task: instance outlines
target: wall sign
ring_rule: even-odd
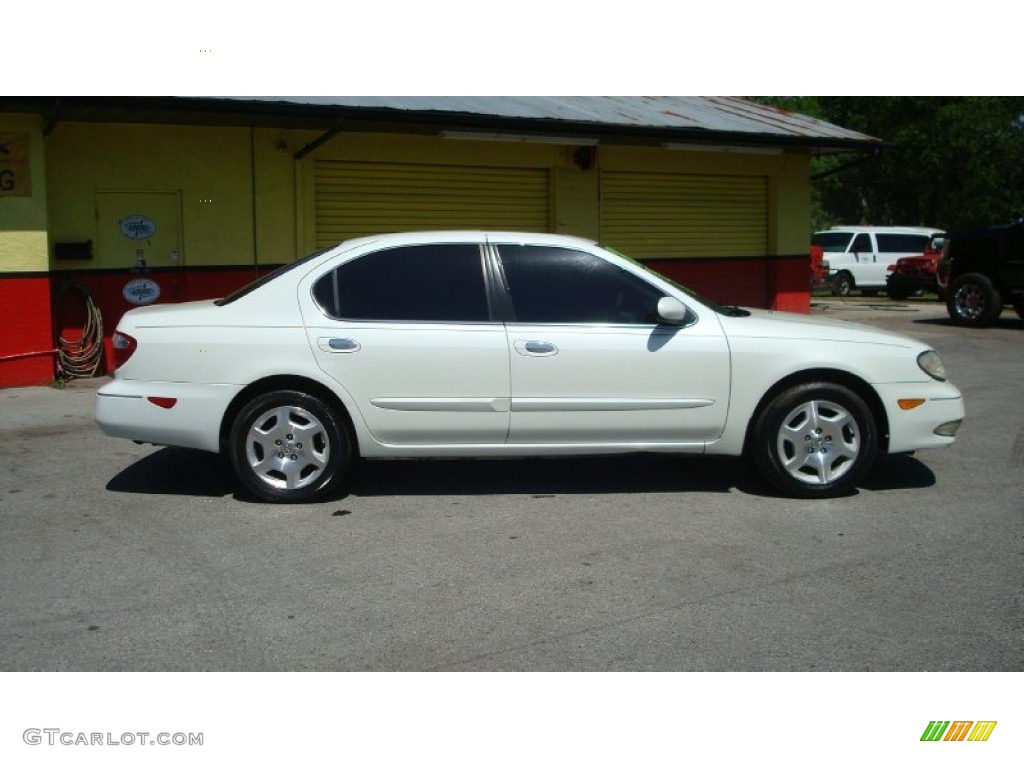
[[[159,298],[160,294],[160,287],[156,282],[148,278],[138,278],[132,280],[125,284],[122,294],[125,300],[134,305],[138,306],[151,304]]]
[[[31,197],[31,181],[30,144],[28,134],[0,134],[0,197]]]
[[[126,237],[133,240],[146,240],[152,237],[155,233],[157,228],[154,220],[144,215],[134,215],[123,218],[119,222],[120,232]]]

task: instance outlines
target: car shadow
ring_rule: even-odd
[[[637,454],[621,456],[507,459],[452,459],[359,461],[352,469],[349,481],[337,495],[324,501],[336,501],[348,496],[549,495],[647,493],[728,493],[734,490],[753,496],[778,498],[783,496],[761,480],[746,460],[729,457],[707,457],[652,454]],[[236,480],[229,462],[225,457],[195,450],[164,447],[122,470],[105,485],[110,492],[207,497],[233,496],[238,502],[259,503]],[[935,484],[935,477],[929,468],[911,455],[880,458],[860,486],[871,491],[924,488]]]
[[[226,457],[208,452],[183,448],[164,447],[136,461],[109,480],[105,487],[108,491],[120,493],[133,493],[206,497],[221,497],[240,492],[240,487],[235,478],[232,467]]]
[[[934,472],[925,464],[911,454],[901,454],[897,455],[886,455],[879,457],[875,464],[860,483],[862,489],[873,491],[920,489],[927,488],[935,485],[937,481]]]
[[[988,330],[988,328],[975,329],[968,326],[960,326],[947,317],[942,317],[938,318],[926,318],[914,320],[914,324],[960,328],[967,330]],[[1024,329],[1024,320],[1018,318],[1004,313],[990,328]]]
[[[745,491],[760,488],[759,482],[739,459],[686,457],[652,454],[634,454],[621,456],[503,459],[452,459],[367,461],[360,464],[349,485],[350,493],[360,496],[418,495],[478,495],[509,494],[537,495],[696,492],[727,493],[735,487]]]

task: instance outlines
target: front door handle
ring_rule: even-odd
[[[557,354],[557,348],[553,343],[533,340],[527,341],[517,341],[514,344],[515,348],[520,354],[530,356],[552,356]]]

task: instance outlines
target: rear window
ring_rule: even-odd
[[[476,244],[434,244],[395,247],[365,255],[345,263],[318,279],[313,288],[313,297],[322,310],[333,319],[397,322],[410,321],[476,323],[490,321],[489,307],[480,246]]]
[[[929,235],[903,234],[886,234],[876,233],[876,238],[880,252],[903,253],[924,253],[928,245],[930,239]]]
[[[852,233],[846,232],[819,232],[812,236],[811,245],[820,246],[824,252],[844,252],[852,237]]]

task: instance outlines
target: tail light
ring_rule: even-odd
[[[116,330],[112,338],[114,366],[115,370],[124,365],[130,358],[137,348],[137,340],[133,337],[125,333]]]

